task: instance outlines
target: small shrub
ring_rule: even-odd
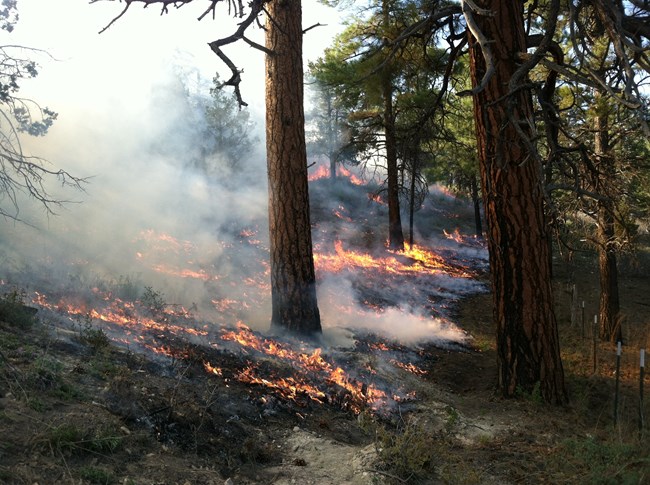
[[[82,339],[95,351],[99,351],[106,348],[110,345],[110,339],[103,330],[104,329],[98,328],[86,327],[83,332]]]
[[[79,327],[80,340],[88,345],[96,352],[100,351],[109,346],[110,340],[102,328],[95,328],[91,314],[87,313],[88,314],[75,316]]]
[[[13,483],[17,482],[17,478],[11,471],[0,468],[0,483]]]
[[[161,319],[165,320],[165,310],[167,306],[163,293],[155,290],[151,287],[145,287],[144,293],[141,299],[141,303],[149,312],[152,318]]]
[[[645,470],[650,466],[650,459],[644,446],[640,444],[627,443],[616,440],[598,440],[593,437],[568,439],[560,448],[559,458],[563,464],[570,463],[575,471],[582,474],[583,482],[593,484],[627,483],[631,484],[642,483]]]
[[[79,401],[85,399],[84,393],[80,391],[77,387],[66,382],[62,382],[59,386],[51,390],[50,393],[51,395],[64,401]]]
[[[381,427],[376,428],[375,446],[381,469],[399,477],[403,480],[420,479],[430,476],[434,470],[434,448],[433,437],[417,424],[415,419],[405,421],[394,431]]]
[[[37,310],[25,305],[26,295],[24,290],[14,288],[0,298],[0,320],[23,329],[31,327],[36,320],[35,315]]]
[[[99,468],[88,466],[80,469],[78,474],[85,480],[86,480],[92,484],[103,485],[109,485],[115,482],[115,476],[109,472]]]
[[[120,448],[123,442],[123,437],[114,429],[110,427],[106,427],[104,428],[99,428],[94,430],[87,441],[88,447],[92,450],[98,452],[113,452]]]
[[[46,440],[51,447],[56,450],[69,450],[78,446],[79,443],[83,441],[83,430],[76,426],[71,424],[62,424],[51,429],[47,436]]]
[[[27,403],[29,408],[37,412],[43,412],[46,408],[45,404],[42,400],[37,397],[33,397],[33,398],[28,399]]]
[[[115,451],[123,444],[123,437],[115,430],[109,427],[91,428],[83,428],[75,424],[65,423],[51,429],[46,439],[47,443],[52,447],[52,449],[79,453],[88,452],[93,452],[106,453]]]
[[[29,388],[42,391],[49,390],[60,385],[62,378],[63,365],[59,361],[45,357],[40,357],[33,362],[29,369],[25,381]]]
[[[458,424],[460,420],[460,416],[457,410],[453,407],[448,405],[445,409],[447,414],[447,418],[445,424],[445,429],[450,433],[454,427]]]
[[[526,400],[532,403],[539,405],[543,405],[544,401],[541,392],[541,384],[539,380],[535,384],[532,390],[529,392],[524,389],[518,386],[515,391],[515,396],[520,399]]]
[[[115,292],[118,297],[123,300],[134,301],[138,299],[140,295],[140,290],[139,286],[131,277],[127,276],[120,275],[118,280],[115,286]]]

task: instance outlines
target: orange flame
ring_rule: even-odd
[[[397,257],[375,257],[367,253],[344,249],[341,240],[335,242],[335,254],[314,254],[315,264],[319,270],[335,273],[354,268],[376,269],[395,274],[408,274],[412,273],[429,274],[447,273],[457,277],[468,278],[472,276],[469,270],[448,264],[444,259],[431,251],[417,246],[410,247],[406,245],[405,250],[401,252],[393,252]],[[410,260],[404,262],[396,258],[403,255]]]
[[[341,367],[334,367],[322,357],[322,349],[317,349],[311,354],[297,352],[269,339],[260,339],[244,324],[239,322],[237,326],[239,331],[226,331],[221,335],[222,340],[234,341],[245,347],[270,355],[285,359],[304,370],[323,373],[327,382],[337,385],[349,392],[355,402],[378,406],[379,401],[386,399],[386,394],[372,386],[368,386],[358,381],[351,379]],[[316,388],[292,379],[288,379],[271,381],[252,377],[251,371],[245,371],[238,379],[267,386],[272,388],[303,392],[315,400],[321,399],[325,394]],[[360,407],[352,405],[353,410],[360,411]]]
[[[204,361],[206,362],[203,362],[204,367],[207,372],[210,373],[214,374],[218,376],[222,376],[223,374],[222,369],[217,367],[212,366],[210,362]]]
[[[339,164],[337,176],[346,178],[354,185],[363,185],[364,181],[349,170]],[[308,176],[308,181],[313,181],[321,179],[330,177],[330,170],[328,166],[323,164],[319,164],[313,173]]]
[[[242,371],[236,376],[239,381],[246,383],[263,385],[268,388],[279,390],[285,398],[295,401],[301,395],[306,395],[312,400],[322,404],[326,397],[325,393],[321,391],[317,388],[306,383],[300,382],[291,377],[272,380],[261,378],[256,376],[253,368],[249,367]]]

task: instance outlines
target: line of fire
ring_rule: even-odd
[[[352,412],[390,413],[419,398],[403,375],[419,378],[429,374],[436,364],[427,350],[433,347],[462,352],[471,349],[471,337],[454,323],[454,303],[466,295],[487,291],[480,277],[487,271],[487,253],[481,241],[463,234],[446,215],[472,209],[441,188],[435,188],[437,196],[421,208],[421,216],[433,230],[403,251],[389,251],[375,226],[387,209],[376,187],[344,168],[333,185],[326,169],[316,166],[310,177],[310,189],[314,195],[314,255],[324,332],[320,341],[303,341],[293,336],[272,334],[265,326],[270,305],[268,249],[261,223],[233,224],[230,237],[210,254],[188,235],[175,235],[152,228],[141,229],[133,238],[129,262],[142,280],[149,277],[164,289],[158,290],[129,275],[111,279],[72,277],[57,286],[44,271],[29,280],[31,304],[54,326],[72,333],[84,326],[99,329],[117,345],[171,367],[182,361],[225,385],[248,385],[262,411],[268,413],[279,406],[303,416],[314,406],[332,406]],[[91,261],[68,261],[69,268],[90,274]],[[26,281],[12,281],[11,276],[1,281],[4,288]],[[144,292],[134,289],[144,285]]]

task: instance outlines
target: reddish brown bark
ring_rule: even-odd
[[[480,29],[491,42],[496,71],[485,89],[474,95],[474,109],[487,231],[497,336],[498,366],[498,387],[505,396],[514,396],[520,391],[531,392],[538,386],[544,401],[559,404],[567,402],[558,338],[550,276],[548,235],[543,207],[544,194],[540,178],[541,170],[511,120],[519,124],[525,134],[532,138],[533,107],[530,92],[522,87],[513,93],[509,93],[509,82],[517,68],[516,53],[526,51],[523,24],[523,4],[515,0],[487,0],[476,3],[496,14],[492,17],[473,15]],[[470,38],[470,67],[473,87],[479,85],[487,66],[475,39]]]
[[[614,342],[621,339],[621,333],[619,317],[620,308],[615,226],[614,215],[614,204],[608,195],[606,186],[615,176],[614,160],[610,157],[609,124],[606,105],[595,107],[599,111],[594,120],[594,126],[595,138],[594,149],[599,169],[599,192],[605,197],[598,203],[597,224],[597,243],[599,262],[600,297],[599,304],[600,336],[601,340]]]
[[[401,219],[399,196],[399,182],[397,156],[397,145],[395,127],[395,117],[393,103],[393,87],[390,63],[387,62],[382,71],[382,93],[384,104],[384,112],[383,117],[385,137],[386,162],[387,168],[387,198],[389,217],[389,233],[388,244],[390,249],[401,251],[404,249],[404,238]],[[389,0],[383,0],[382,7],[384,29],[388,31],[390,24],[390,5]]]
[[[273,53],[266,56],[266,128],[269,193],[269,208],[272,308],[272,326],[303,334],[321,333],[320,315],[317,304],[309,205],[307,162],[304,127],[302,48],[302,17],[300,0],[271,0],[266,6],[269,16],[266,26],[266,47]]]
[[[384,119],[385,143],[387,170],[387,197],[389,221],[389,248],[400,251],[404,249],[404,238],[401,219],[399,196],[399,184],[396,139],[392,98],[393,93],[389,76],[385,76],[389,79],[384,79]]]

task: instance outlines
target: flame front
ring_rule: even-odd
[[[409,274],[432,275],[443,273],[462,278],[469,278],[473,275],[468,269],[458,266],[454,266],[448,263],[440,256],[431,251],[415,245],[411,248],[406,243],[404,251],[396,252],[390,251],[396,256],[376,257],[368,253],[344,249],[342,241],[338,240],[334,242],[335,254],[316,253],[314,258],[317,269],[333,273],[359,268],[364,269],[375,269],[391,274]],[[398,260],[399,256],[408,258],[405,262]]]
[[[364,181],[343,166],[339,165],[337,177],[341,177],[346,178],[354,185],[364,185]],[[313,173],[309,175],[308,180],[313,181],[321,179],[330,177],[330,170],[328,166],[323,164],[319,164]]]
[[[350,395],[350,407],[354,412],[359,412],[363,406],[368,405],[373,408],[380,407],[387,397],[383,391],[352,378],[340,367],[333,365],[323,358],[321,349],[317,348],[311,353],[297,352],[273,340],[257,337],[245,324],[238,322],[238,331],[224,331],[221,337],[223,340],[236,342],[243,347],[252,349],[290,362],[294,368],[302,373],[315,373],[324,378],[325,382],[340,387]],[[249,368],[238,375],[238,379],[245,382],[263,385],[267,387],[284,391],[283,395],[294,400],[297,393],[301,393],[309,396],[312,400],[319,401],[326,397],[326,393],[315,386],[294,378],[263,379],[254,376],[254,371]]]

